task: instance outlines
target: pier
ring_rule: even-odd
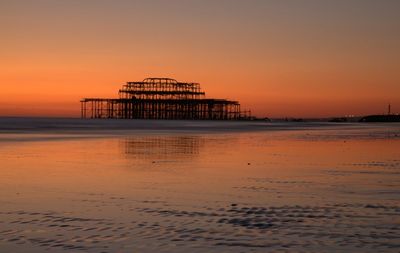
[[[240,105],[238,101],[232,101],[224,99],[214,99],[205,97],[205,92],[202,91],[199,83],[193,83],[179,82],[174,79],[166,78],[147,78],[142,81],[136,82],[127,82],[119,91],[119,98],[85,98],[81,100],[81,118],[128,119],[169,119],[173,120],[177,119],[198,120],[243,120],[251,118],[250,111],[241,111]]]

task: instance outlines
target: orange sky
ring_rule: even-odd
[[[255,116],[284,117],[310,117],[370,114],[386,112],[387,103],[392,102],[393,111],[400,112],[400,16],[400,2],[363,0],[336,1],[298,0],[294,1],[232,0],[213,1],[209,0],[131,1],[76,0],[68,1],[33,0],[0,2],[0,116],[79,116],[79,100],[83,97],[116,97],[119,87],[126,81],[137,81],[149,77],[170,77],[182,81],[200,82],[208,97],[227,98],[241,101],[243,109],[251,109]]]

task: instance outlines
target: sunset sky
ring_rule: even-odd
[[[255,116],[282,117],[317,117],[384,113],[390,101],[393,111],[400,113],[400,1],[396,0],[227,0],[144,0],[140,1],[116,0],[30,0],[0,0],[0,116],[80,116],[80,97],[117,97],[117,90],[127,81],[139,81],[147,77],[170,77],[180,81],[199,82],[208,97],[233,99],[241,102],[243,109],[251,109]]]

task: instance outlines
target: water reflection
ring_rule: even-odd
[[[205,138],[198,136],[144,136],[142,137],[130,137],[122,140],[123,151],[126,156],[131,159],[152,160],[167,160],[192,159],[197,156],[198,156],[201,150],[205,145]]]
[[[112,138],[28,142],[0,147],[0,248],[0,252],[141,252],[287,252],[398,252],[399,222],[400,143],[398,138],[380,138],[378,127],[370,130],[357,132],[339,129],[336,134],[324,130],[212,134],[141,135]]]

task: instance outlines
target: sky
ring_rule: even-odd
[[[163,0],[67,0],[0,0],[0,116],[33,116],[80,117],[80,99],[84,97],[117,97],[119,88],[127,81],[139,81],[149,77],[168,77],[187,82],[199,82],[207,97],[239,100],[243,109],[250,109],[253,115],[261,117],[323,117],[385,113],[390,102],[395,113],[400,111],[400,1],[394,0]]]

